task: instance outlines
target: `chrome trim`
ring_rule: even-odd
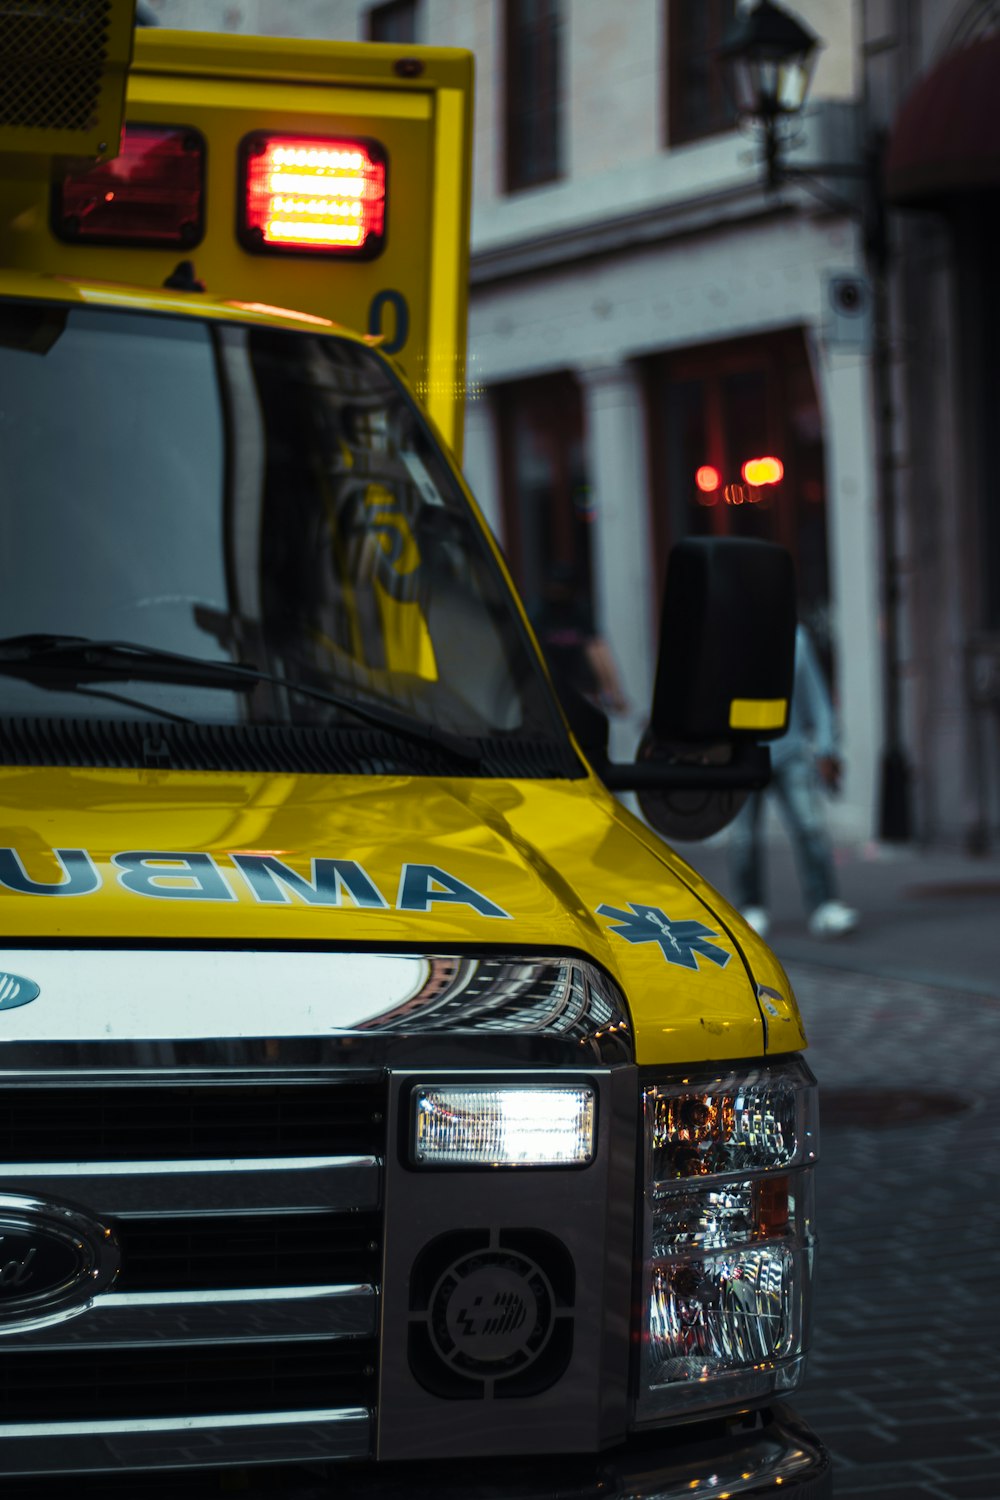
[[[37,1191],[92,1203],[103,1214],[119,1217],[159,1215],[250,1213],[293,1210],[304,1211],[374,1209],[379,1202],[379,1161],[373,1156],[239,1159],[109,1162],[5,1163],[0,1166],[0,1190],[8,1182],[26,1183]]]
[[[565,959],[529,957],[438,957],[429,959],[429,975],[417,995],[357,1026],[357,1030],[438,1032],[444,1030],[515,1030],[582,1037],[625,1021],[624,1008],[613,985],[590,963]]]
[[[629,1030],[623,996],[609,976],[581,956],[550,954],[491,954],[363,953],[265,948],[261,949],[31,948],[0,950],[0,968],[25,972],[41,991],[33,1006],[2,1013],[1,1043],[130,1044],[138,1066],[177,1062],[177,1044],[212,1039],[228,1051],[233,1043],[290,1038],[324,1039],[396,1032],[412,1035],[465,1032],[560,1038],[581,1044]]]
[[[0,1081],[13,1084],[51,1078],[61,1072],[68,1078],[85,1074],[99,1082],[202,1083],[215,1080],[226,1070],[235,1083],[253,1079],[274,1084],[311,1073],[314,1080],[356,1071],[361,1082],[374,1071],[418,1065],[427,1058],[427,1037],[404,1030],[337,1034],[326,1037],[245,1038],[238,1040],[198,1040],[163,1043],[29,1040],[4,1042],[0,1023]],[[435,1064],[452,1067],[580,1067],[581,1063],[618,1064],[633,1061],[633,1044],[625,1026],[576,1040],[555,1034],[506,1031],[440,1031],[431,1038]]]
[[[236,1466],[298,1461],[329,1461],[367,1458],[370,1454],[372,1415],[367,1408],[358,1407],[181,1418],[148,1418],[80,1423],[66,1422],[7,1424],[0,1426],[4,1478],[133,1470]]]
[[[111,1228],[95,1219],[76,1205],[53,1202],[46,1198],[2,1193],[0,1197],[0,1338],[8,1327],[17,1331],[45,1327],[80,1315],[96,1296],[112,1285],[118,1273],[120,1261],[119,1245]],[[51,1263],[54,1246],[57,1259],[54,1271]],[[24,1251],[24,1261],[17,1258]]]
[[[384,1070],[377,1066],[333,1066],[329,1059],[287,1066],[283,1057],[276,1062],[270,1055],[274,1050],[282,1051],[282,1045],[238,1043],[239,1061],[222,1064],[209,1060],[215,1046],[211,1042],[191,1044],[185,1051],[196,1055],[196,1060],[177,1065],[161,1061],[155,1066],[137,1062],[135,1047],[129,1060],[126,1044],[89,1044],[55,1047],[73,1057],[72,1065],[27,1066],[28,1050],[33,1044],[0,1045],[0,1060],[16,1060],[20,1066],[0,1066],[0,1090],[21,1087],[100,1089],[146,1085],[152,1088],[185,1086],[212,1087],[293,1086],[308,1085],[334,1088],[341,1084],[369,1085],[381,1081]],[[268,1046],[267,1065],[247,1060],[255,1045]],[[84,1067],[81,1062],[89,1056],[94,1065]],[[312,1050],[314,1042],[305,1043]]]
[[[195,1431],[216,1428],[220,1430],[249,1425],[282,1425],[299,1421],[318,1421],[331,1422],[371,1418],[367,1408],[347,1408],[297,1411],[226,1414],[198,1417],[160,1418],[134,1418],[80,1422],[69,1421],[22,1424],[0,1424],[0,1439],[36,1436],[52,1437],[78,1435],[85,1428],[88,1434],[121,1434],[143,1432]]]
[[[376,1330],[377,1293],[371,1284],[165,1292],[105,1293],[72,1322],[0,1336],[0,1355],[13,1351],[139,1346],[171,1347],[183,1345],[373,1337]]]
[[[382,1196],[384,1069],[361,1065],[359,1039],[345,1039],[346,1067],[283,1066],[275,1055],[281,1044],[263,1038],[233,1043],[130,1044],[49,1044],[44,1069],[17,1068],[30,1044],[1,1044],[0,1096],[14,1131],[30,1129],[30,1118],[19,1118],[19,1088],[26,1110],[68,1109],[65,1089],[84,1092],[99,1119],[107,1100],[113,1122],[120,1089],[143,1090],[136,1105],[130,1099],[116,1138],[92,1152],[133,1151],[137,1160],[0,1161],[0,1195],[10,1188],[44,1203],[61,1193],[117,1226],[126,1259],[133,1219],[168,1225],[175,1215],[204,1220],[211,1243],[225,1242],[228,1222],[271,1220],[292,1253],[305,1215],[320,1214],[334,1242],[341,1226],[360,1212],[366,1230],[355,1246],[325,1265],[321,1240],[305,1251],[311,1285],[267,1285],[273,1266],[265,1258],[245,1289],[219,1256],[218,1286],[188,1288],[184,1257],[166,1259],[143,1289],[107,1287],[64,1324],[34,1328],[17,1319],[0,1346],[15,1380],[19,1361],[38,1375],[37,1399],[21,1403],[26,1420],[0,1422],[0,1471],[6,1476],[76,1475],[368,1458],[373,1447],[374,1412],[361,1405],[260,1412],[232,1407],[280,1404],[286,1385],[267,1383],[221,1396],[230,1410],[208,1415],[214,1387],[200,1388],[187,1416],[170,1415],[174,1403],[148,1396],[148,1418],[125,1415],[135,1405],[90,1402],[95,1420],[45,1400],[44,1368],[70,1364],[82,1371],[136,1358],[151,1372],[196,1365],[220,1345],[230,1362],[257,1354],[290,1370],[307,1347],[358,1376],[331,1392],[364,1401],[376,1355],[379,1291],[370,1281],[382,1227],[375,1222]],[[142,1131],[129,1138],[129,1109],[157,1110],[157,1089],[209,1090],[224,1129],[226,1086],[232,1085],[234,1107],[247,1108],[239,1090],[264,1083],[276,1108],[284,1084],[306,1096],[294,1156],[268,1156],[268,1131],[241,1157],[221,1153],[240,1149],[213,1131],[210,1110],[204,1129],[167,1137],[170,1159],[143,1159]],[[163,1066],[182,1049],[211,1061],[211,1068]],[[355,1090],[343,1111],[325,1097],[340,1084]],[[72,1114],[50,1139],[73,1150]],[[326,1049],[331,1039],[291,1039],[292,1049]],[[71,1066],[85,1050],[102,1059],[93,1071]],[[11,1258],[23,1260],[30,1241],[19,1235]],[[231,1067],[236,1052],[254,1059],[250,1067]],[[23,1155],[47,1150],[31,1135]],[[275,1282],[287,1281],[279,1255],[273,1267]],[[285,1398],[300,1404],[303,1390]]]
[[[17,1021],[21,1011],[3,1012],[2,1040],[32,1039],[40,1035],[63,1041],[132,1040],[154,1050],[159,1043],[210,1036],[222,1039],[322,1035],[346,1031],[419,995],[429,979],[430,961],[422,955],[395,955],[271,949],[99,948],[79,947],[0,949],[0,968],[23,975],[38,987],[40,994],[24,1013],[36,1012],[34,1022]]]
[[[647,1448],[613,1466],[614,1479],[600,1490],[607,1500],[719,1500],[720,1495],[756,1497],[787,1494],[790,1500],[833,1500],[832,1468],[829,1456],[815,1436],[790,1412],[780,1406],[772,1409],[773,1420],[758,1430],[742,1434],[738,1428],[721,1441],[698,1443],[698,1428],[690,1429],[693,1440],[687,1447],[665,1442],[661,1454],[655,1455]]]

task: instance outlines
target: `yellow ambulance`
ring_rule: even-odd
[[[763,544],[686,542],[671,556],[651,726],[634,765],[609,762],[602,716],[584,701],[559,705],[504,562],[460,474],[473,60],[458,51],[133,30],[131,7],[106,0],[13,0],[0,11],[0,1063],[0,1474],[21,1493],[314,1495],[509,1500],[830,1495],[828,1456],[783,1401],[801,1383],[808,1338],[818,1106],[798,1010],[784,970],[733,910],[652,830],[718,828],[767,774],[766,740],[787,720],[794,613],[788,556]],[[637,790],[645,822],[612,794]]]

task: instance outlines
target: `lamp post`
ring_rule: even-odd
[[[898,626],[899,583],[895,555],[895,492],[890,436],[892,418],[889,349],[888,247],[882,179],[883,140],[870,135],[860,162],[815,164],[805,169],[785,160],[790,126],[802,115],[821,41],[792,14],[770,0],[760,0],[754,8],[740,13],[717,53],[739,116],[756,124],[761,131],[765,189],[772,193],[788,182],[800,182],[830,205],[861,219],[866,266],[872,290],[873,328],[872,368],[883,609],[883,745],[880,772],[879,835],[884,840],[903,841],[911,837],[908,759],[903,748]],[[854,179],[864,189],[860,203],[832,195],[819,185],[824,179]]]
[[[782,122],[800,116],[811,81],[820,40],[796,18],[768,0],[762,0],[754,10],[740,14],[718,51],[728,86],[740,117],[757,120],[763,127],[767,189],[776,190],[788,171],[781,157]]]

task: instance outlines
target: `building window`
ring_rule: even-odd
[[[372,41],[408,45],[418,43],[417,26],[418,0],[385,0],[385,2],[371,7],[365,14],[366,39]]]
[[[789,549],[795,562],[800,613],[829,664],[830,634],[823,433],[819,405],[802,330],[792,330],[655,357],[645,365],[654,504],[652,522],[659,578],[664,576],[668,548],[684,536],[743,536],[776,542]]]
[[[562,174],[562,58],[565,0],[506,0],[505,23],[505,190],[511,192],[555,180]]]
[[[735,125],[735,109],[724,87],[722,73],[715,54],[734,18],[737,0],[666,0],[669,24],[666,29],[667,59],[667,139],[669,145],[680,145],[730,129]]]
[[[536,613],[554,576],[571,577],[583,603],[591,603],[591,525],[593,513],[585,465],[583,402],[579,385],[569,371],[523,380],[496,389],[502,460],[501,473],[505,546],[516,583],[532,615]]]
[[[614,666],[600,644],[592,581],[592,532],[595,513],[586,471],[584,414],[581,388],[572,373],[560,372],[495,388],[499,426],[505,543],[511,569],[523,597],[558,692],[569,689],[594,701],[615,703],[621,692]]]

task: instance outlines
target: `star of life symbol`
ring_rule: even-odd
[[[697,956],[701,957],[724,969],[732,955],[708,940],[720,935],[696,920],[673,921],[659,908],[630,902],[626,911],[604,904],[597,908],[597,914],[614,919],[615,923],[609,930],[630,943],[658,942],[667,962],[694,970],[698,969]]]

